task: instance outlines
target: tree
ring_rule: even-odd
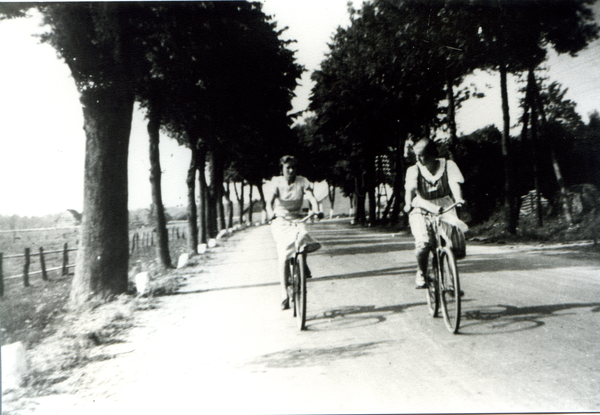
[[[219,230],[224,228],[223,190],[224,171],[233,165],[241,178],[259,187],[275,159],[271,155],[279,151],[282,139],[291,136],[289,129],[292,92],[303,68],[294,63],[293,53],[287,49],[288,42],[281,41],[270,20],[262,11],[260,3],[232,2],[201,2],[178,5],[186,10],[188,18],[179,23],[184,26],[181,44],[166,60],[165,75],[177,81],[173,92],[178,102],[170,109],[168,127],[170,133],[195,152],[196,168],[200,173],[200,188],[204,186],[205,160],[210,162],[210,184],[201,201],[207,206],[199,220],[201,225],[206,224],[209,236],[214,237]]]
[[[404,142],[410,133],[420,136],[429,134],[429,129],[438,123],[438,104],[445,96],[445,82],[439,58],[428,49],[427,41],[418,35],[425,32],[427,19],[431,9],[437,9],[438,5],[416,1],[394,2],[377,1],[363,5],[361,11],[351,10],[351,25],[346,29],[339,28],[330,47],[331,51],[319,70],[312,74],[315,85],[310,107],[316,114],[317,132],[325,140],[334,143],[354,179],[357,199],[356,220],[361,222],[365,193],[369,195],[369,221],[374,224],[376,218],[375,189],[379,184],[375,174],[375,158],[393,150],[396,169],[394,188],[395,201],[401,201],[404,181],[403,168]],[[399,202],[394,211],[394,217],[399,214],[401,206]]]
[[[546,55],[545,46],[550,43],[557,52],[574,54],[585,47],[590,40],[597,38],[598,27],[593,21],[593,14],[588,6],[595,0],[579,0],[566,2],[553,2],[549,8],[546,3],[532,2],[504,2],[497,0],[492,2],[483,0],[479,2],[479,19],[481,23],[480,38],[489,48],[488,65],[499,70],[501,79],[502,106],[504,123],[502,144],[506,178],[505,191],[505,203],[508,214],[508,231],[515,234],[518,217],[518,206],[514,192],[514,169],[512,157],[510,153],[508,102],[506,82],[507,73],[528,70],[532,71],[542,62]],[[552,156],[555,174],[563,195],[563,205],[566,207],[566,191],[556,158]],[[539,94],[535,85],[532,92],[534,96]],[[564,214],[568,216],[566,208]]]
[[[501,200],[504,178],[497,173],[503,169],[501,142],[502,134],[495,126],[491,125],[459,138],[455,151],[455,159],[465,177],[463,188],[464,199],[469,201],[466,210],[469,215],[471,224],[481,223],[490,218]]]
[[[94,295],[104,299],[127,291],[128,278],[128,245],[127,170],[128,148],[135,92],[135,80],[145,57],[138,55],[140,49],[136,47],[139,19],[148,19],[141,5],[130,3],[50,3],[38,5],[44,16],[44,20],[51,28],[51,32],[44,35],[42,40],[51,44],[68,65],[78,88],[84,116],[84,127],[86,139],[83,216],[80,242],[70,299],[73,305],[78,306]]]
[[[164,206],[162,200],[162,194],[161,177],[162,173],[160,163],[159,140],[160,124],[160,110],[159,103],[155,101],[148,115],[149,150],[151,171],[150,176],[153,206],[154,206],[154,222],[157,235],[156,254],[160,265],[164,268],[171,268],[172,264],[169,251],[168,236]]]
[[[181,105],[172,105],[172,98],[176,96],[180,83],[190,84],[195,80],[188,72],[182,71],[182,59],[189,59],[185,49],[191,44],[186,25],[191,14],[198,17],[197,8],[193,9],[185,5],[155,3],[149,6],[155,19],[144,22],[143,29],[145,31],[142,42],[148,63],[144,76],[138,80],[136,87],[136,97],[142,108],[147,109],[148,129],[150,144],[150,160],[151,170],[150,179],[152,191],[154,222],[157,235],[156,253],[159,264],[164,268],[172,267],[169,248],[164,205],[162,201],[160,155],[159,148],[161,125],[166,126],[172,121],[171,116],[174,106],[178,111]],[[194,208],[190,218],[194,226],[188,228],[188,242],[192,241],[191,253],[197,250],[195,240],[197,233]],[[192,186],[195,181],[192,176]]]

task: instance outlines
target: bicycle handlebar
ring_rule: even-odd
[[[324,216],[323,212],[309,212],[305,217],[299,220],[288,219],[288,218],[282,216],[278,216],[274,215],[272,219],[278,218],[279,217],[289,222],[294,223],[302,223],[307,221],[313,217],[316,216],[321,220]]]
[[[446,208],[429,203],[426,205],[419,205],[414,207],[419,208],[433,215],[438,216],[448,212],[454,208],[457,207],[464,205],[460,202],[456,202]]]

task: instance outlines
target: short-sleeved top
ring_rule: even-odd
[[[277,176],[272,179],[271,185],[276,198],[274,212],[276,216],[283,217],[297,216],[301,215],[304,195],[308,189],[312,190],[312,186],[308,180],[302,176],[296,176],[295,180],[292,184],[288,184],[284,176]]]
[[[408,168],[406,173],[405,188],[407,191],[412,188],[416,188],[419,194],[423,199],[432,200],[451,195],[451,191],[449,183],[463,183],[464,179],[460,170],[454,161],[443,159],[436,159],[441,163],[435,175],[432,175],[426,167],[419,162]]]

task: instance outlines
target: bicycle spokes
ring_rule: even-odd
[[[439,293],[438,282],[438,265],[433,251],[429,251],[428,256],[427,267],[427,271],[425,275],[427,290],[427,300],[429,312],[432,317],[437,317],[439,309],[439,298],[438,291]]]
[[[459,327],[460,321],[461,304],[458,272],[456,266],[456,261],[451,251],[443,251],[440,272],[440,298],[442,305],[442,309],[446,326],[451,333],[456,333]]]

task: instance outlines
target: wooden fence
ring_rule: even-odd
[[[31,248],[26,247],[23,254],[17,254],[5,255],[0,251],[0,297],[4,296],[4,281],[13,279],[22,278],[24,287],[30,287],[30,276],[40,274],[44,281],[48,280],[48,273],[52,271],[60,271],[63,276],[69,274],[69,268],[75,267],[75,263],[69,264],[69,252],[76,252],[77,248],[68,248],[68,243],[64,243],[63,250],[44,251],[43,247],[39,247],[39,252],[31,252]],[[155,233],[153,229],[149,228],[130,231],[130,252],[133,253],[142,249],[155,246]],[[15,275],[4,277],[4,260],[11,260],[24,258],[22,274]],[[168,227],[169,237],[171,240],[180,239],[186,237],[184,224],[188,222],[173,222]],[[46,267],[46,260],[48,255],[58,255],[62,255],[62,265],[49,268]],[[39,257],[40,269],[36,271],[31,271],[30,267],[33,257]],[[21,230],[17,232],[29,231],[31,230]],[[15,233],[15,236],[17,231],[9,231]],[[37,229],[32,231],[41,231]]]
[[[142,248],[146,248],[155,246],[155,230],[147,228],[149,229],[139,229],[135,231],[131,231],[130,238],[130,252],[133,253]],[[182,221],[181,223],[178,222],[166,227],[169,234],[169,240],[177,240],[186,238],[185,227],[180,226],[183,223],[188,224]]]
[[[43,280],[48,281],[48,272],[53,271],[61,270],[61,275],[68,275],[68,269],[75,266],[75,264],[69,264],[69,252],[77,251],[77,248],[69,249],[66,242],[62,250],[44,251],[43,247],[39,247],[39,252],[35,253],[31,253],[31,249],[27,247],[22,255],[8,255],[4,256],[3,253],[0,253],[0,296],[4,296],[4,281],[11,279],[22,278],[25,288],[30,286],[29,276],[37,274],[41,274]],[[3,275],[3,263],[5,259],[15,259],[18,258],[24,258],[23,274],[5,277]],[[47,268],[46,265],[46,256],[58,254],[62,255],[62,265],[57,267]],[[35,271],[30,271],[31,258],[39,255],[40,265],[41,270]]]

